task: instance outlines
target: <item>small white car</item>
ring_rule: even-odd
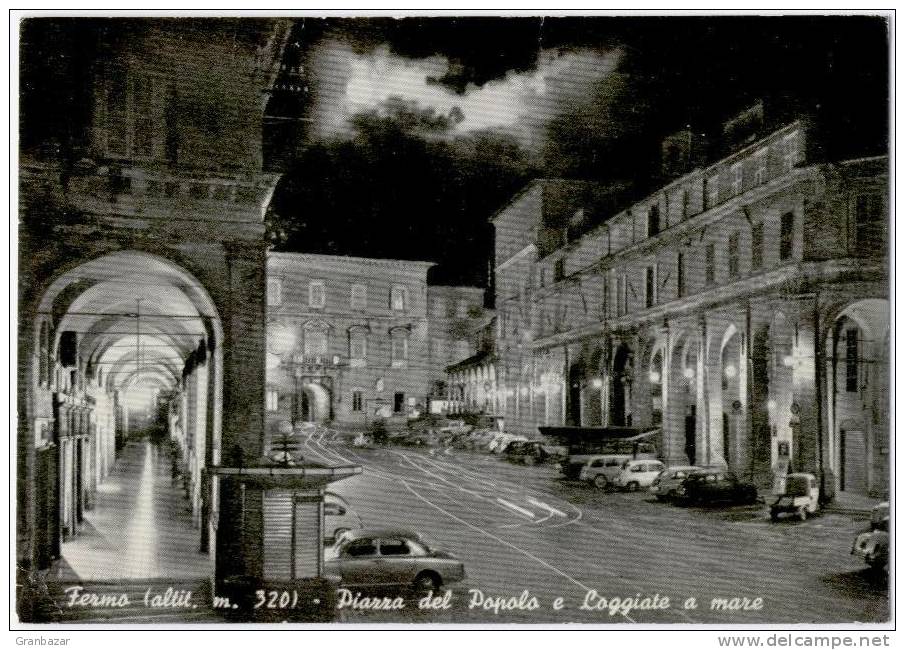
[[[631,491],[635,491],[641,488],[647,488],[651,486],[654,481],[664,469],[663,463],[655,460],[630,460],[623,463],[621,470],[614,480],[615,486]]]
[[[678,489],[687,477],[702,470],[702,468],[695,466],[687,465],[685,466],[674,466],[668,467],[662,471],[658,477],[654,480],[649,490],[659,500],[663,501],[676,498]]]

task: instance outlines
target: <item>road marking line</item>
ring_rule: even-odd
[[[528,510],[501,498],[497,497],[496,501],[502,505],[515,511],[533,520],[534,518],[534,513]]]
[[[437,510],[445,514],[452,519],[518,552],[535,561],[559,575],[586,592],[590,591],[591,589],[579,581],[535,555],[455,515],[424,497],[408,485],[407,481],[402,481],[403,486],[418,498]],[[626,614],[619,612],[629,623],[636,623],[636,621]]]
[[[541,508],[548,511],[552,515],[556,515],[567,519],[567,515],[563,512],[555,508],[544,502],[529,497],[527,500],[531,504]]]

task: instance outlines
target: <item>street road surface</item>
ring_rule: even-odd
[[[303,452],[309,460],[363,465],[363,474],[330,486],[357,510],[367,527],[401,527],[419,532],[433,544],[458,556],[465,562],[467,579],[453,586],[449,610],[418,610],[418,598],[409,598],[402,611],[343,611],[343,619],[350,622],[536,623],[757,624],[880,622],[890,619],[886,586],[870,579],[859,560],[849,554],[853,537],[867,522],[842,514],[825,514],[804,522],[771,522],[765,506],[711,509],[678,507],[660,503],[645,493],[603,492],[587,485],[562,480],[555,465],[523,467],[486,453],[398,447],[368,449],[352,448],[336,433],[320,431],[309,436]],[[506,609],[500,598],[528,605],[532,595],[537,601],[537,609]],[[482,599],[486,603],[501,603],[499,611],[468,605]],[[364,597],[386,595],[355,589]],[[712,599],[727,599],[713,610]],[[558,597],[562,609],[553,609]]]

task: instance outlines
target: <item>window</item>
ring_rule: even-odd
[[[846,331],[846,392],[858,392],[858,330],[853,328]]]
[[[393,367],[403,367],[406,365],[408,356],[408,337],[404,332],[397,330],[391,334],[391,363]]]
[[[655,266],[648,266],[645,271],[645,304],[646,308],[652,307],[656,302],[656,270]]]
[[[407,307],[407,288],[400,286],[394,286],[391,290],[391,294],[390,298],[391,308],[393,311],[402,312],[406,311]]]
[[[367,346],[366,331],[359,329],[352,329],[349,333],[349,351],[350,365],[353,367],[361,367],[366,364],[367,352]]]
[[[780,260],[786,260],[792,257],[793,251],[794,215],[791,211],[782,215],[781,222],[780,245]]]
[[[728,249],[727,253],[728,271],[729,276],[732,280],[738,278],[740,273],[739,264],[739,237],[738,233],[732,233],[728,239]]]
[[[394,413],[403,413],[405,406],[405,393],[398,392],[394,394]]]
[[[352,542],[345,547],[344,554],[351,557],[367,557],[377,555],[377,547],[374,541],[370,539],[359,539]]]
[[[616,287],[616,315],[619,316],[625,315],[627,311],[626,306],[627,301],[626,290],[626,275],[622,274],[622,275],[617,276]]]
[[[680,252],[677,255],[677,297],[679,298],[684,297],[686,293],[685,276],[685,258],[684,253]]]
[[[715,243],[710,243],[706,245],[705,254],[705,284],[709,286],[715,283]]]
[[[884,224],[882,209],[881,197],[873,194],[862,194],[855,197],[855,245],[859,252],[876,252],[880,248],[885,249]]]
[[[628,313],[628,276],[625,274],[623,274],[622,279],[623,284],[622,291],[622,313],[623,315]]]
[[[271,306],[278,306],[282,304],[282,280],[278,278],[269,278],[267,285],[267,303]]]
[[[304,335],[304,355],[315,357],[326,357],[328,349],[328,340],[326,328],[314,326],[305,328]]]
[[[558,282],[562,280],[565,276],[565,258],[560,258],[555,261],[554,266],[554,282]]]
[[[367,290],[366,285],[362,284],[351,284],[350,305],[352,309],[366,309],[367,305]]]
[[[791,171],[797,163],[799,159],[798,138],[798,132],[793,132],[783,138],[783,170],[786,172]]]
[[[313,280],[309,282],[309,298],[308,302],[310,308],[323,308],[325,305],[325,289],[323,280]]]
[[[127,87],[126,77],[121,70],[113,70],[106,88],[106,115],[107,127],[106,131],[107,141],[107,153],[114,156],[126,156],[129,152],[129,131]]]
[[[743,167],[741,162],[737,162],[731,166],[732,182],[732,192],[734,196],[742,193],[743,185]]]
[[[352,393],[352,411],[357,412],[363,411],[363,402],[362,391],[358,390],[354,390]]]
[[[380,543],[380,554],[384,556],[402,556],[409,555],[410,553],[409,547],[406,541],[401,539],[383,539]]]
[[[656,235],[660,232],[660,209],[658,203],[650,206],[648,213],[647,234],[649,238]]]
[[[768,156],[767,158],[768,150],[766,149],[761,149],[755,156],[755,162],[754,185],[759,186],[767,181],[767,164]]]
[[[39,362],[39,381],[41,385],[49,385],[50,381],[50,374],[49,369],[50,365],[49,350],[49,324],[45,321],[41,323],[38,348]],[[99,369],[99,384],[101,382]]]
[[[714,175],[704,180],[704,197],[705,209],[711,208],[717,205],[719,198],[718,176]]]
[[[752,270],[757,270],[762,268],[763,264],[763,253],[764,227],[763,223],[757,223],[752,226],[752,260],[751,262]]]
[[[610,291],[609,274],[604,272],[601,279],[602,284],[601,293],[601,315],[604,319],[609,315],[608,312],[609,295]]]
[[[267,411],[273,412],[279,410],[279,395],[278,391],[274,390],[268,390],[266,400],[266,407]]]
[[[161,78],[153,75],[133,73],[129,75],[122,69],[110,70],[106,100],[106,120],[107,154],[117,157],[156,158],[163,156],[167,106],[170,96],[167,82]]]

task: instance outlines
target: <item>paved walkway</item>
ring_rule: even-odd
[[[162,578],[177,579],[210,576],[209,557],[199,552],[200,532],[193,528],[186,501],[177,486],[172,486],[169,459],[159,448],[147,441],[129,442],[121,453],[114,471],[99,487],[94,508],[86,513],[82,531],[76,538],[63,544],[63,558],[51,570],[48,579],[62,581],[113,581]]]

